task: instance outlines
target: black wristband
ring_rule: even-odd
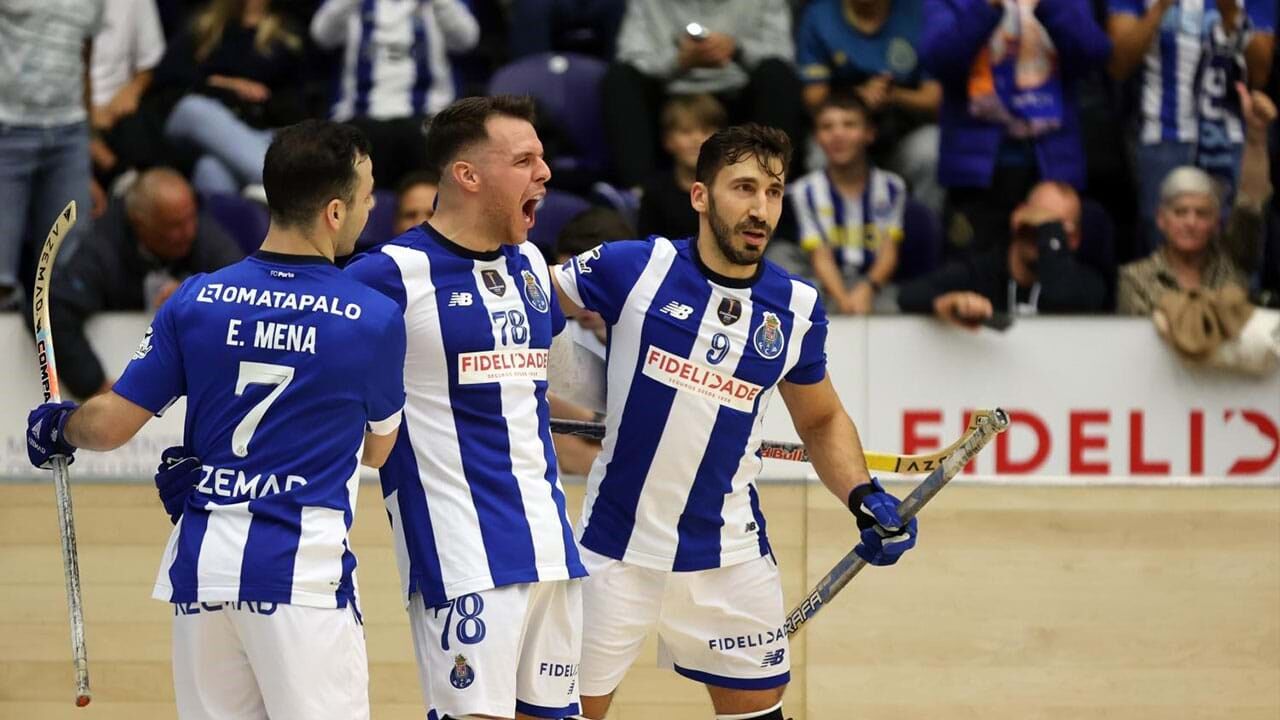
[[[851,491],[847,499],[848,508],[855,518],[859,529],[864,530],[877,525],[875,518],[862,509],[862,501],[868,495],[878,491],[873,483],[868,482],[857,486]]]

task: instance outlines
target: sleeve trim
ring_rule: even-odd
[[[396,410],[393,414],[382,420],[368,422],[370,430],[374,435],[383,436],[388,435],[399,428],[402,423],[402,408]]]

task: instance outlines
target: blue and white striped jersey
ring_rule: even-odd
[[[554,269],[560,288],[574,303],[602,314],[609,326],[606,438],[591,472],[578,536],[583,547],[609,557],[660,570],[691,571],[742,563],[770,552],[754,482],[762,464],[758,453],[763,412],[780,380],[803,384],[817,383],[826,376],[826,317],[815,288],[765,261],[752,279],[738,280],[716,275],[700,261],[694,239],[673,241],[658,236],[648,241],[614,242],[595,248]]]
[[[1157,35],[1149,47],[1139,72],[1139,139],[1144,144],[1167,142],[1196,142],[1198,134],[1196,76],[1211,27],[1219,20],[1216,0],[1178,0],[1164,15]],[[1236,0],[1244,9],[1254,32],[1273,33],[1276,15],[1276,0]],[[1110,13],[1142,16],[1157,0],[1108,0]],[[1236,143],[1242,138],[1239,123],[1235,120]]]
[[[907,196],[905,181],[895,173],[871,166],[863,192],[856,200],[845,197],[824,170],[816,170],[788,184],[787,193],[798,227],[800,246],[810,252],[822,244],[831,247],[837,263],[842,267],[853,267],[865,272],[873,265],[879,248],[888,243],[901,243],[903,236],[903,219]]]
[[[557,472],[546,397],[548,348],[566,321],[552,292],[547,267],[537,248],[528,243],[479,254],[455,244],[424,224],[348,264],[347,274],[391,297],[403,309],[408,341],[405,368],[407,398],[404,423],[391,457],[381,470],[384,497],[392,525],[405,597],[420,591],[427,606],[497,586],[586,576],[576,549]]]
[[[456,92],[448,53],[461,53],[474,47],[479,37],[479,26],[463,0],[327,0],[312,17],[311,34],[321,47],[332,48],[344,45],[343,65],[338,84],[338,95],[331,113],[334,120],[347,121],[354,117],[366,117],[381,120],[434,114],[453,101]]]
[[[185,444],[204,464],[201,478],[169,540],[152,597],[173,602],[259,601],[332,608],[354,603],[356,559],[346,541],[356,507],[359,465],[367,425],[380,435],[397,428],[405,398],[401,376],[405,343],[401,314],[390,300],[347,278],[328,259],[261,252],[219,271],[190,277],[162,307],[113,391],[157,415],[186,394]]]

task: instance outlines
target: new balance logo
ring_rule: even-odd
[[[667,314],[679,320],[685,320],[689,318],[693,311],[693,307],[671,300],[668,304],[661,308],[660,312]]]
[[[766,653],[760,667],[765,668],[780,665],[784,660],[786,648],[780,648]]]
[[[467,307],[473,305],[473,297],[471,293],[467,292],[452,292],[448,303],[448,307]]]

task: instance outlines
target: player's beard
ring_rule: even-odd
[[[758,264],[761,260],[763,252],[772,236],[773,230],[766,222],[747,218],[732,228],[720,217],[712,194],[708,192],[708,218],[716,244],[724,258],[734,265],[750,266]],[[765,236],[765,241],[759,250],[746,246],[739,248],[733,246],[733,239],[736,233],[747,230],[761,230]]]

